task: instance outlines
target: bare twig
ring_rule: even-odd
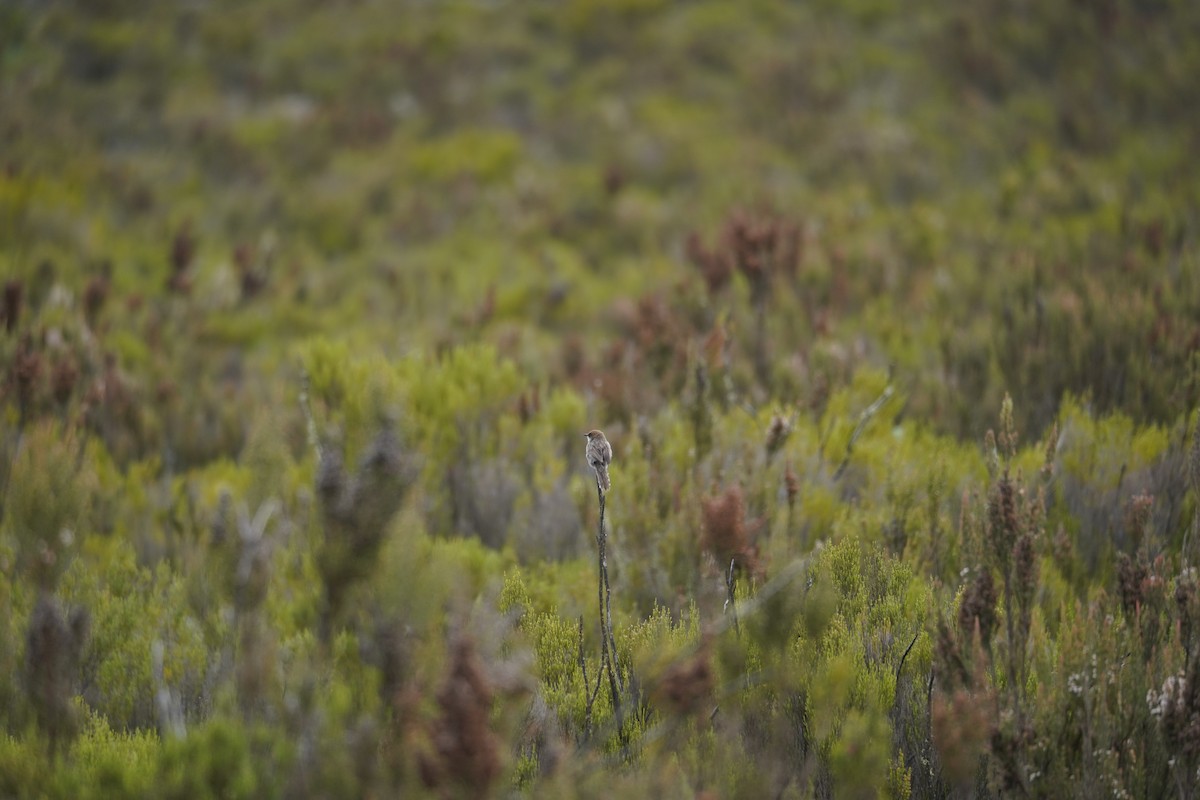
[[[895,674],[897,685],[899,680],[905,661],[920,635],[920,630],[914,637],[904,652],[897,666]]]
[[[834,475],[834,480],[840,479],[848,465],[855,443],[867,425],[894,393],[894,386],[889,383],[878,398],[861,413],[859,420],[846,446],[846,451],[842,461]]]
[[[736,559],[731,559],[726,578],[727,597],[722,612],[732,610],[733,627],[738,636],[740,636],[740,627],[738,619],[735,598],[735,573]]]
[[[624,738],[623,711],[621,704],[621,689],[618,684],[620,680],[616,654],[615,640],[612,633],[611,612],[611,595],[607,571],[606,544],[606,533],[604,525],[605,497],[598,480],[597,485],[600,509],[599,525],[597,534],[598,554],[598,600],[600,615],[601,659],[601,673],[598,677],[597,688],[603,674],[607,676],[619,735]]]
[[[600,499],[600,548],[601,552],[600,569],[604,590],[604,613],[607,633],[612,662],[618,684],[623,691],[624,688],[623,678],[620,673],[611,614],[611,593],[607,569],[606,546],[606,539],[607,535],[604,526],[605,497],[597,486]]]

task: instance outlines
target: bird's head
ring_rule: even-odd
[[[591,430],[585,434],[585,438],[590,441],[594,438],[603,436],[602,432],[598,430]]]

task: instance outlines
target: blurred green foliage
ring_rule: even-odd
[[[67,1],[0,5],[0,797],[658,796],[667,797],[1189,797],[1200,791],[1200,281],[1200,5],[1122,0],[1070,4],[591,0],[555,4]],[[582,435],[599,426],[615,446],[605,513],[617,689],[605,683],[595,551],[599,511]]]

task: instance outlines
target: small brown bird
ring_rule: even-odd
[[[603,433],[597,429],[587,432],[586,458],[589,465],[595,472],[598,486],[604,494],[610,489],[610,481],[608,473],[608,466],[612,460],[612,449],[610,444]]]

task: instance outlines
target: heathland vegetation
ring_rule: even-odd
[[[1197,797],[1200,782],[1200,4],[1175,0],[832,2],[577,0],[559,3],[16,1],[0,8],[0,797]],[[615,451],[604,509],[584,459],[585,431],[603,428]]]

